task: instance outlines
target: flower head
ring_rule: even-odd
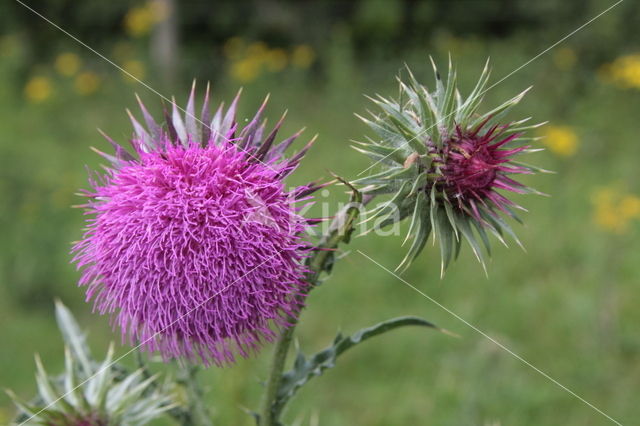
[[[502,191],[519,193],[536,192],[513,179],[512,175],[527,174],[540,169],[518,162],[513,158],[518,154],[533,150],[522,144],[524,131],[541,125],[523,125],[528,119],[505,123],[500,121],[503,115],[521,100],[527,90],[483,115],[477,112],[489,78],[487,66],[470,96],[463,100],[456,87],[456,74],[450,62],[447,81],[443,82],[435,66],[436,90],[432,93],[424,86],[418,83],[409,70],[409,84],[400,81],[400,100],[392,100],[381,97],[372,100],[382,109],[383,114],[373,114],[373,119],[362,118],[376,133],[378,138],[359,143],[356,149],[370,156],[382,167],[383,171],[355,181],[365,194],[393,194],[391,200],[374,209],[370,218],[383,216],[383,223],[394,223],[411,216],[411,223],[407,236],[413,243],[399,268],[406,267],[421,252],[432,231],[440,243],[443,273],[451,259],[459,253],[463,237],[469,242],[476,256],[484,266],[484,260],[478,239],[482,240],[488,253],[490,249],[487,231],[494,234],[504,243],[502,236],[505,231],[515,237],[509,225],[501,218],[502,214],[518,219],[513,209],[522,208],[502,195]]]
[[[136,152],[136,158],[114,142],[116,156],[102,154],[113,163],[105,175],[91,181],[92,189],[86,192],[90,200],[86,207],[92,218],[83,239],[74,246],[76,264],[84,267],[80,284],[87,287],[87,295],[100,313],[112,313],[114,325],[133,343],[139,342],[145,350],[160,352],[164,358],[201,359],[205,364],[233,362],[236,354],[246,356],[274,337],[301,308],[300,295],[306,287],[304,260],[309,250],[301,237],[305,226],[294,203],[307,198],[314,188],[307,186],[285,191],[283,179],[294,170],[311,143],[289,160],[283,159],[281,155],[299,134],[273,145],[282,119],[268,135],[261,117],[266,101],[253,119],[241,130],[234,118],[238,96],[226,112],[221,106],[211,119],[207,89],[201,119],[194,116],[194,93],[192,89],[184,120],[174,104],[171,116],[161,128],[140,103],[148,131],[132,117],[135,135],[131,142]]]

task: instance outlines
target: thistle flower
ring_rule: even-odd
[[[443,273],[453,257],[459,254],[463,238],[468,241],[475,255],[485,268],[484,258],[478,239],[490,255],[490,246],[487,230],[504,243],[503,234],[508,233],[520,244],[511,228],[500,215],[505,215],[520,221],[513,209],[524,209],[505,197],[500,191],[520,193],[538,193],[513,179],[512,175],[527,174],[543,170],[514,160],[517,154],[534,151],[522,142],[536,138],[525,138],[522,132],[545,124],[525,125],[529,118],[513,122],[501,122],[501,117],[522,99],[528,89],[490,111],[482,114],[477,113],[489,78],[488,62],[474,89],[466,99],[462,98],[456,87],[456,73],[450,62],[447,80],[443,82],[435,65],[436,89],[433,93],[418,82],[408,68],[409,83],[400,80],[400,98],[396,100],[380,97],[371,100],[382,109],[382,114],[372,114],[372,119],[360,117],[379,137],[358,143],[354,148],[372,157],[382,168],[380,172],[355,181],[365,194],[393,194],[390,200],[369,212],[369,219],[380,218],[383,225],[394,223],[411,216],[409,229],[405,241],[412,240],[409,250],[398,269],[406,268],[422,250],[432,231],[439,241]]]
[[[298,136],[299,132],[274,146],[281,119],[267,135],[262,115],[267,100],[248,124],[240,130],[235,118],[238,96],[226,111],[222,104],[211,118],[209,111],[209,92],[207,88],[200,120],[195,118],[195,85],[191,92],[183,119],[174,101],[171,117],[167,112],[165,127],[159,127],[140,101],[148,131],[129,113],[136,133],[131,141],[136,157],[112,141],[116,156],[100,153],[112,163],[105,175],[91,180],[92,189],[84,193],[90,200],[84,207],[91,216],[83,239],[73,249],[78,267],[84,267],[79,284],[87,287],[87,299],[93,299],[95,308],[100,314],[112,313],[112,322],[132,344],[139,342],[143,350],[159,352],[165,360],[176,358],[220,365],[233,362],[237,354],[245,357],[276,336],[301,307],[300,295],[306,287],[304,259],[309,253],[301,235],[305,225],[294,202],[308,199],[315,187],[305,186],[287,192],[282,180],[293,171],[313,141],[289,160],[281,155]]]
[[[174,407],[171,394],[161,385],[156,382],[157,377],[146,377],[142,369],[129,374],[118,366],[113,365],[113,345],[110,346],[106,359],[99,363],[93,360],[82,333],[71,313],[62,303],[56,302],[56,318],[65,342],[65,371],[60,377],[50,377],[44,368],[40,359],[36,357],[37,372],[36,376],[39,394],[33,402],[23,402],[8,390],[9,395],[22,412],[16,420],[20,424],[29,424],[67,426],[100,426],[115,425],[130,426],[146,424]]]

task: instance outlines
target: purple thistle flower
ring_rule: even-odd
[[[508,207],[522,208],[496,191],[500,189],[517,193],[526,193],[524,185],[507,176],[511,174],[532,174],[531,169],[510,164],[514,155],[531,147],[521,146],[510,149],[503,149],[503,146],[522,136],[518,133],[507,135],[503,133],[509,129],[508,125],[498,128],[498,124],[484,130],[486,122],[480,124],[471,131],[464,131],[457,125],[455,135],[445,142],[441,151],[434,146],[429,147],[434,159],[432,166],[432,172],[439,168],[440,172],[436,174],[435,183],[437,191],[445,192],[446,196],[459,211],[465,212],[472,216],[480,223],[484,223],[478,205],[487,206],[487,202],[502,212],[509,214]]]
[[[91,217],[83,239],[74,246],[75,262],[83,268],[79,285],[86,286],[86,295],[100,314],[112,313],[112,323],[131,344],[140,343],[145,350],[159,352],[165,360],[177,358],[220,365],[233,362],[237,354],[246,357],[274,338],[300,310],[306,283],[304,262],[309,249],[301,237],[307,222],[299,216],[295,203],[306,200],[317,187],[306,186],[287,191],[282,180],[293,171],[313,141],[291,159],[283,159],[282,154],[300,133],[273,145],[281,120],[267,136],[262,115],[266,100],[253,119],[243,129],[239,129],[235,117],[238,96],[226,112],[221,105],[212,119],[209,114],[209,92],[208,87],[200,120],[194,116],[194,88],[191,92],[184,121],[174,102],[172,116],[167,113],[165,127],[158,126],[140,101],[148,131],[131,116],[136,135],[131,141],[136,157],[112,141],[116,156],[100,153],[113,163],[103,175],[90,180],[92,189],[84,193],[90,200],[84,207]]]

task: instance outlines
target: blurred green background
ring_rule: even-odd
[[[486,109],[534,84],[534,88],[511,116],[549,122],[536,144],[548,149],[527,159],[558,174],[529,177],[526,181],[552,197],[516,197],[528,210],[526,226],[514,225],[527,250],[496,246],[487,279],[467,248],[443,279],[439,279],[438,248],[429,246],[403,278],[623,424],[636,424],[640,411],[636,398],[640,388],[640,293],[638,286],[640,274],[640,205],[638,119],[640,108],[640,3],[627,0],[491,89],[485,96]],[[306,138],[318,132],[320,139],[290,183],[329,178],[329,169],[351,180],[370,163],[350,148],[350,139],[361,139],[368,130],[353,116],[372,106],[362,94],[396,95],[395,76],[406,62],[427,86],[432,83],[428,54],[444,66],[449,52],[457,65],[462,90],[468,92],[490,55],[495,83],[614,3],[608,0],[552,1],[503,0],[243,1],[224,0],[188,2],[161,0],[148,2],[52,0],[27,4],[162,94],[185,102],[190,81],[211,82],[216,101],[228,100],[242,86],[241,118],[251,113],[268,92],[272,95],[267,115],[273,120],[288,108],[287,133],[306,125]],[[63,349],[53,317],[53,298],[60,297],[76,314],[88,332],[96,355],[115,337],[105,317],[94,316],[76,284],[79,274],[70,263],[70,242],[81,238],[83,218],[75,191],[86,186],[85,165],[95,169],[102,161],[89,148],[109,149],[96,127],[123,142],[132,134],[124,108],[136,111],[135,92],[156,112],[161,111],[161,98],[15,1],[0,4],[0,308],[0,384],[27,398],[35,393],[33,353],[39,352],[51,373],[63,368]],[[391,316],[420,315],[461,336],[455,337],[409,328],[372,341],[347,353],[338,366],[304,388],[287,412],[286,421],[306,425],[606,425],[610,421],[357,253],[357,248],[393,270],[404,254],[400,238],[371,236],[355,239],[327,283],[312,293],[299,329],[299,345],[308,353],[325,347],[339,329],[350,332]],[[241,407],[257,408],[270,351],[268,347],[257,357],[224,369],[211,368],[201,376],[217,424],[250,425],[252,420]],[[0,394],[0,424],[9,421],[15,411],[7,397]],[[329,199],[344,199],[338,188]]]

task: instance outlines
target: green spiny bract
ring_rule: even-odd
[[[377,165],[381,165],[382,171],[355,181],[365,195],[391,194],[391,199],[367,212],[367,221],[378,217],[383,227],[410,217],[410,223],[405,242],[411,241],[409,251],[397,269],[405,269],[422,250],[432,232],[440,245],[442,275],[453,258],[458,256],[463,238],[468,241],[475,255],[486,270],[481,244],[490,256],[488,232],[493,234],[504,244],[503,233],[509,234],[520,244],[511,228],[501,215],[506,215],[520,221],[513,209],[524,209],[503,196],[498,190],[520,193],[540,193],[512,179],[510,175],[531,173],[544,170],[513,160],[514,156],[523,152],[537,151],[524,144],[536,138],[525,138],[522,133],[545,123],[527,125],[528,118],[514,122],[500,123],[501,118],[523,98],[528,89],[486,113],[477,113],[484,94],[488,89],[489,70],[487,62],[478,82],[468,97],[462,98],[456,86],[456,72],[450,61],[447,79],[443,81],[434,63],[435,91],[431,92],[417,81],[409,69],[407,82],[398,78],[401,94],[397,100],[380,97],[370,99],[383,111],[379,114],[371,113],[371,119],[358,116],[376,133],[377,139],[369,138],[364,142],[356,142],[355,149],[366,154],[376,162],[368,170]]]
[[[70,311],[58,301],[56,307],[56,318],[65,342],[65,372],[57,377],[51,377],[45,370],[38,356],[36,356],[38,396],[31,402],[21,401],[12,391],[7,391],[21,412],[16,420],[16,424],[70,426],[106,426],[117,425],[126,426],[143,425],[176,406],[171,395],[164,386],[156,383],[157,376],[148,377],[142,368],[130,374],[113,364],[114,349],[112,344],[104,361],[99,363],[93,360],[85,343],[84,337]]]

